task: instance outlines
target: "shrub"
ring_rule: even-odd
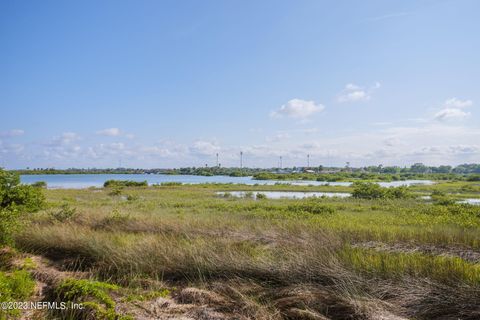
[[[31,184],[31,186],[38,188],[45,188],[47,187],[47,183],[44,181],[38,181],[36,182]]]
[[[118,186],[116,186],[107,194],[110,196],[116,196],[121,195],[122,191],[123,188]]]
[[[71,207],[66,203],[65,203],[56,211],[50,212],[50,217],[57,221],[62,222],[64,222],[70,220],[76,216],[77,215],[76,208],[72,207]]]
[[[0,272],[0,302],[7,302],[27,300],[33,293],[35,283],[28,272],[24,270],[17,270],[10,273]],[[4,310],[0,309],[0,319],[10,319],[11,317],[15,317],[19,315],[19,310],[17,309],[10,310],[6,309]]]
[[[261,193],[257,193],[256,195],[256,199],[260,200],[262,199],[266,199],[267,197],[265,194]]]
[[[480,174],[476,174],[468,176],[466,180],[469,181],[480,181]]]
[[[135,201],[139,199],[139,196],[137,195],[128,194],[126,199],[128,200],[126,201]]]
[[[362,199],[403,199],[412,197],[408,187],[403,186],[397,187],[385,188],[376,183],[366,182],[355,182],[353,185],[352,197]]]
[[[353,185],[353,189],[352,196],[353,198],[368,199],[380,199],[385,197],[385,193],[383,188],[379,185],[375,183],[361,182],[355,182]]]
[[[290,212],[297,213],[323,214],[332,214],[336,211],[335,208],[329,205],[322,204],[317,202],[317,201],[312,200],[314,201],[304,201],[296,204],[288,205],[286,210]]]
[[[12,235],[19,227],[18,219],[20,214],[24,212],[34,212],[43,208],[45,199],[41,189],[28,185],[24,185],[20,184],[20,179],[17,174],[0,169],[0,244],[12,244]]]
[[[110,292],[119,289],[119,287],[109,283],[83,279],[75,279],[71,278],[63,281],[55,289],[56,300],[76,303],[80,303],[84,306],[84,310],[60,310],[59,313],[63,313],[60,318],[77,319],[100,319],[109,320],[132,319],[130,316],[121,316],[115,312],[115,302],[110,295]]]
[[[141,187],[148,186],[148,185],[147,181],[140,181],[122,180],[108,180],[104,182],[104,187]]]
[[[180,182],[163,182],[159,185],[164,186],[180,186],[183,184]]]

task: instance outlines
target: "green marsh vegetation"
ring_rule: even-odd
[[[121,192],[128,197],[111,196],[111,188],[72,190],[42,190],[47,200],[46,208],[28,215],[27,223],[14,237],[16,248],[21,252],[43,256],[62,265],[65,270],[86,272],[92,281],[57,284],[55,292],[76,301],[91,302],[92,311],[96,316],[116,317],[112,302],[139,300],[144,301],[160,295],[190,302],[196,299],[185,297],[184,288],[193,287],[210,292],[218,297],[201,300],[215,310],[246,319],[372,319],[386,313],[417,319],[476,319],[480,313],[480,207],[434,200],[437,195],[455,198],[474,195],[479,185],[474,181],[457,181],[405,188],[385,189],[366,183],[358,183],[350,187],[310,186],[250,186],[226,184],[184,185],[173,184],[145,187],[122,186]],[[217,196],[217,191],[340,191],[353,193],[351,198],[263,199]],[[432,201],[420,200],[423,195],[432,195]]]

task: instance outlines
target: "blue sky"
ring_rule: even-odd
[[[0,165],[9,168],[38,167],[117,167],[168,167],[214,165],[217,152],[223,166],[238,166],[239,151],[244,151],[246,166],[275,167],[281,155],[285,166],[304,166],[309,153],[312,165],[344,165],[347,160],[354,166],[377,164],[406,166],[418,161],[433,165],[480,162],[480,65],[478,56],[480,51],[480,2],[475,0],[401,1],[219,1],[0,1],[0,106],[2,113],[0,132]]]

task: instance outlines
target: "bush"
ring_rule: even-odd
[[[353,185],[354,191],[353,189],[352,196],[353,198],[368,199],[380,199],[385,197],[385,193],[383,188],[379,185],[375,183],[359,182],[355,182]]]
[[[260,200],[262,199],[266,199],[267,197],[265,194],[261,193],[257,193],[256,195],[256,199]]]
[[[11,273],[0,272],[0,302],[24,301],[28,299],[33,293],[35,283],[32,279],[28,272],[24,270],[17,270]],[[15,317],[19,315],[19,310],[17,309],[10,310],[6,309],[4,310],[0,309],[0,319],[10,319],[10,317]]]
[[[163,182],[159,185],[162,186],[180,186],[183,184],[180,182]]]
[[[55,290],[55,298],[59,301],[64,301],[76,303],[81,303],[85,308],[81,310],[70,309],[57,311],[62,319],[106,319],[116,320],[133,319],[130,317],[117,314],[115,310],[115,302],[110,295],[111,292],[120,288],[114,284],[84,279],[75,279],[71,278],[63,281],[60,284]]]
[[[76,208],[71,207],[66,203],[61,206],[59,210],[57,211],[50,212],[50,216],[55,220],[60,222],[64,222],[72,219],[77,215],[76,210]]]
[[[45,188],[47,187],[47,183],[44,181],[38,181],[36,182],[31,184],[31,186],[38,188]]]
[[[468,176],[466,180],[469,181],[480,181],[480,174],[476,174]]]
[[[362,199],[403,199],[412,197],[412,196],[408,188],[404,186],[387,188],[381,187],[379,184],[367,182],[355,182],[353,185],[352,197]]]
[[[20,179],[17,174],[0,169],[0,245],[13,243],[12,236],[14,232],[18,230],[19,225],[18,220],[20,214],[26,212],[34,212],[40,210],[44,205],[45,199],[43,194],[41,188],[37,188],[30,185],[26,185],[20,184]]]
[[[148,185],[147,181],[140,181],[122,180],[108,180],[104,182],[104,187],[141,187],[148,186]]]

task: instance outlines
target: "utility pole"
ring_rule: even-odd
[[[243,151],[241,151],[240,154],[240,168],[243,168]]]

